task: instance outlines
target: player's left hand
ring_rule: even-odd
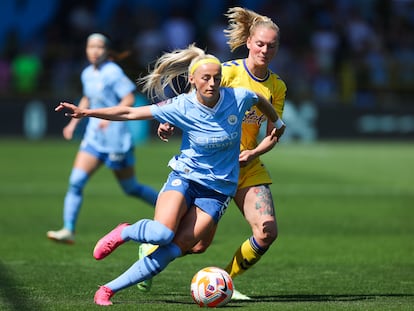
[[[167,142],[168,142],[169,137],[171,137],[174,133],[174,126],[170,125],[172,124],[167,123],[161,124],[160,122],[157,132],[158,136],[162,141]]]

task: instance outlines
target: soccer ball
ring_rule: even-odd
[[[201,307],[218,307],[227,304],[231,299],[233,292],[233,281],[226,271],[217,267],[206,267],[197,272],[192,279],[191,284],[191,294],[194,301]]]

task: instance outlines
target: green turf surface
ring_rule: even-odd
[[[254,298],[248,302],[230,302],[224,309],[253,310],[414,310],[414,145],[407,143],[358,143],[282,144],[263,158],[274,178],[272,189],[276,203],[280,234],[277,242],[254,268],[235,280],[236,288]],[[101,236],[120,222],[152,217],[152,210],[148,205],[123,195],[110,172],[104,168],[96,174],[86,188],[84,205],[80,215],[75,245],[69,246],[56,244],[46,239],[45,231],[61,227],[62,204],[72,163],[78,144],[55,140],[32,142],[20,140],[0,139],[0,281],[1,291],[0,310],[98,310],[104,308],[93,304],[93,296],[98,286],[116,277],[136,260],[137,245],[132,242],[125,244],[105,260],[98,262],[92,258],[92,248]],[[177,259],[155,278],[152,291],[144,295],[131,286],[114,296],[112,310],[199,310],[190,298],[189,287],[191,278],[198,269],[209,265],[225,266],[234,250],[251,232],[235,206],[231,205],[221,222],[215,240],[206,253]],[[179,149],[175,140],[167,144],[155,141],[137,148],[137,172],[140,180],[157,188],[161,186],[169,171],[165,163]]]

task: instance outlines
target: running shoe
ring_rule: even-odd
[[[138,254],[140,260],[149,254],[152,253],[154,248],[157,248],[154,245],[146,243],[143,243],[139,245]],[[138,289],[143,292],[147,292],[150,291],[152,284],[152,278],[148,279],[138,283],[137,286]]]
[[[114,294],[114,292],[108,287],[104,286],[100,286],[100,287],[96,292],[94,298],[94,302],[98,305],[106,306],[114,304],[110,301],[110,299]]]
[[[234,288],[233,290],[233,294],[231,298],[233,300],[250,300],[253,299],[248,296],[238,291]]]
[[[61,243],[68,244],[73,244],[75,239],[75,237],[74,232],[71,231],[65,228],[62,228],[62,229],[55,231],[48,231],[47,233],[47,237],[51,240]]]
[[[114,251],[117,247],[121,245],[125,242],[121,237],[121,233],[123,229],[130,225],[127,223],[121,223],[110,232],[100,239],[97,243],[94,249],[93,254],[93,255],[96,260],[100,260],[104,258]]]

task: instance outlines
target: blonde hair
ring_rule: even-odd
[[[206,54],[203,49],[196,47],[194,43],[183,49],[178,49],[171,52],[165,53],[156,61],[153,70],[143,77],[138,79],[138,83],[143,85],[142,92],[146,92],[151,99],[157,98],[158,99],[167,99],[164,91],[166,87],[170,86],[173,91],[177,96],[180,92],[174,84],[174,81],[178,81],[179,77],[185,77],[187,81],[186,87],[189,85],[188,76],[194,65],[201,60],[211,58],[213,63],[220,62],[216,57],[210,54]]]
[[[248,38],[253,35],[256,28],[261,26],[270,28],[276,31],[277,35],[277,45],[279,45],[279,27],[268,17],[259,14],[253,11],[244,8],[238,7],[234,7],[229,9],[225,15],[228,18],[229,22],[228,28],[224,30],[225,35],[228,39],[227,43],[229,46],[232,52],[237,48],[245,44],[246,44]]]

